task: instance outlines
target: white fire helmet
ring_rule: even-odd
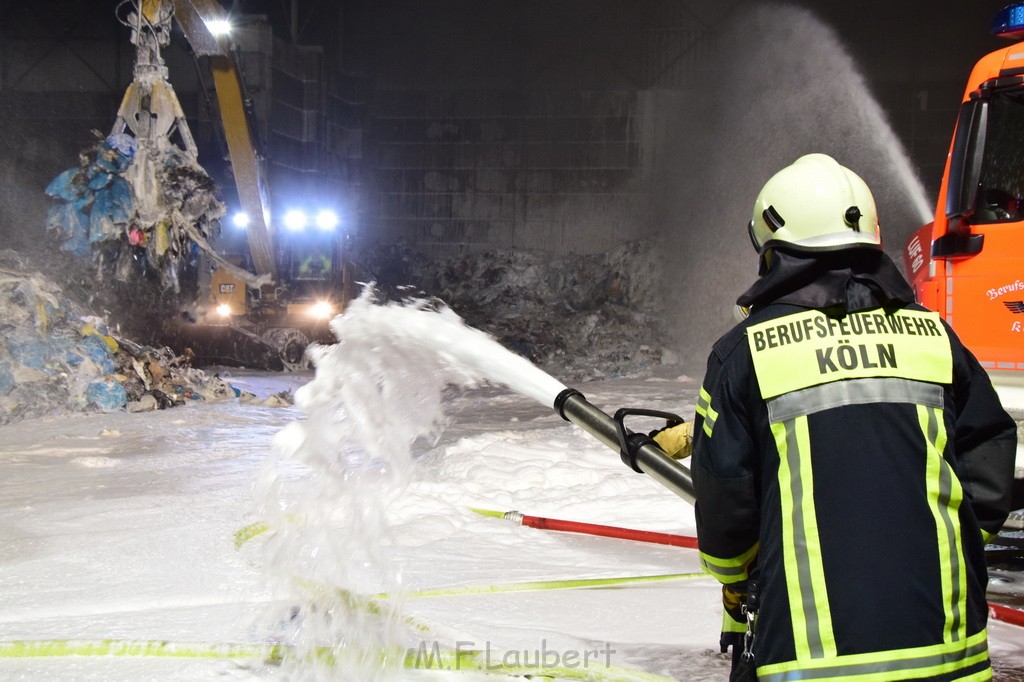
[[[854,248],[882,248],[874,199],[865,182],[856,174],[827,155],[816,153],[803,156],[771,177],[758,194],[748,230],[755,249],[760,253],[771,247],[784,247],[794,251],[823,252]]]

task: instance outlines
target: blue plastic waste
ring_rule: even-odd
[[[91,249],[87,234],[86,223],[83,215],[83,225],[82,229],[77,231],[65,240],[61,248],[80,258],[85,259],[91,255]]]
[[[136,151],[137,145],[135,138],[125,133],[116,133],[108,136],[105,142],[108,147],[115,150],[129,162],[134,156]]]
[[[78,353],[71,350],[66,350],[63,356],[64,362],[71,367],[75,368],[79,366],[85,358],[83,354]]]
[[[73,204],[67,203],[62,203],[51,207],[48,212],[46,224],[47,229],[55,230],[65,237],[73,233],[74,229],[73,223],[77,219]]]
[[[47,218],[47,228],[57,231],[65,240],[62,248],[84,258],[88,257],[90,253],[88,238],[88,232],[89,218],[81,211],[76,208],[77,203],[63,203],[50,208]]]
[[[9,362],[0,362],[0,396],[7,396],[17,383],[11,370],[11,366]]]
[[[127,394],[123,386],[114,379],[104,379],[91,382],[88,386],[86,392],[86,397],[89,402],[95,405],[105,412],[111,412],[117,410],[126,404]]]
[[[80,199],[87,193],[84,187],[73,182],[75,178],[83,169],[76,167],[67,170],[61,173],[49,183],[45,190],[46,194],[52,197],[63,199],[67,201],[74,201]]]
[[[113,173],[101,169],[97,166],[92,166],[87,173],[89,179],[87,184],[88,188],[95,191],[103,188],[109,185],[114,177]]]
[[[22,335],[13,335],[6,338],[7,349],[11,357],[22,365],[35,369],[44,369],[50,349],[45,341],[34,336]]]
[[[81,339],[76,345],[74,350],[92,361],[102,373],[107,374],[114,372],[115,368],[112,360],[110,347],[99,337],[95,335],[90,335]]]
[[[134,201],[131,187],[127,180],[120,176],[115,176],[112,181],[109,187],[109,191],[111,196],[111,205],[114,211],[112,214],[116,222],[127,222],[131,215],[134,209]]]
[[[97,191],[90,215],[89,230],[89,241],[94,242],[117,238],[120,234],[120,226],[128,222],[132,212],[133,201],[129,184],[122,177],[114,177],[109,186]]]

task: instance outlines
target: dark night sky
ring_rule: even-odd
[[[911,137],[923,134],[912,119],[912,108],[926,106],[935,112],[956,110],[964,82],[974,62],[983,54],[1006,45],[1006,41],[991,35],[989,29],[994,15],[1007,4],[1005,0],[962,0],[940,3],[928,0],[790,0],[790,4],[800,5],[812,10],[836,31],[862,71],[874,94],[886,110],[897,133],[904,141],[912,158],[925,175],[934,174],[931,157],[935,155],[934,144],[923,146]],[[301,40],[313,43],[332,40],[337,24],[331,21],[318,21],[315,15],[337,4],[326,0],[298,0],[298,14]],[[283,37],[288,35],[291,0],[224,0],[224,4],[237,10],[266,14]],[[684,0],[681,4],[696,19],[713,14],[707,8],[720,6],[723,0]],[[421,0],[388,0],[393,7],[422,7]],[[949,116],[943,112],[930,134],[939,135],[939,128],[946,129]],[[371,0],[344,0],[351,14]],[[663,0],[635,0],[636,11],[642,11],[645,4],[661,5]],[[519,0],[523,6],[536,5],[536,0]],[[480,6],[474,2],[472,12],[480,12]],[[925,182],[932,183],[938,178],[924,177]],[[546,6],[555,7],[558,2],[549,0]],[[735,2],[738,11],[742,11],[743,2]],[[571,8],[577,0],[566,1]],[[599,5],[604,0],[592,0]]]
[[[974,64],[982,55],[1008,45],[1008,41],[990,34],[992,19],[1007,4],[1005,0],[960,0],[943,3],[902,0],[869,0],[857,2],[836,2],[829,0],[794,0],[812,10],[835,30],[863,73],[873,93],[885,110],[894,129],[903,142],[928,191],[935,191],[939,182],[946,149],[966,80]],[[921,107],[928,107],[927,115],[922,115]]]
[[[925,1],[911,2],[907,0],[843,2],[827,0],[797,0],[797,4],[809,7],[833,25],[873,80],[885,80],[887,68],[900,63],[909,63],[922,74],[934,73],[939,78],[948,71],[959,68],[965,78],[973,58],[1007,44],[1004,40],[991,35],[989,29],[993,16],[1008,3],[1003,0],[962,0],[940,3]]]
[[[950,65],[959,65],[962,71],[972,58],[1006,43],[988,34],[988,29],[993,16],[1008,3],[1004,0],[956,0],[942,3],[926,0],[789,0],[790,4],[800,5],[813,10],[834,27],[873,79],[885,77],[886,66],[899,62],[910,62],[923,73],[933,69],[937,76]],[[266,14],[284,37],[290,15],[291,0],[222,0],[223,5],[241,11]],[[305,37],[312,38],[324,29],[324,25],[311,16],[343,0],[299,0],[299,23]],[[717,5],[724,0],[690,0],[681,4],[693,8],[693,14],[699,18],[701,5]],[[346,5],[357,6],[366,0],[347,0]],[[639,12],[647,0],[634,0]],[[409,0],[411,6],[424,0]],[[328,24],[326,29],[329,33],[334,24]],[[549,0],[555,6],[558,0]]]
[[[937,186],[963,84],[974,62],[983,54],[1008,44],[988,32],[993,17],[1004,5],[1006,0],[959,0],[942,3],[925,0],[789,0],[812,10],[833,28],[855,60],[930,191]],[[452,13],[450,25],[472,30],[473,22],[459,21],[459,11],[480,14],[486,8],[504,8],[503,16],[520,11],[551,12],[554,21],[564,21],[570,30],[574,13],[584,7],[592,13],[605,6],[623,8],[622,0],[485,0],[451,0],[434,4],[429,0],[297,0],[301,43],[330,44],[342,41],[338,33],[342,25],[349,31],[372,31],[369,8],[389,7],[392,14],[408,7],[425,16],[424,7]],[[27,3],[22,0],[0,0],[0,22],[22,13],[36,15],[28,25],[38,36],[43,50],[65,31],[81,30],[82,19],[111,24],[117,0],[49,0],[45,3]],[[292,0],[221,0],[225,6],[241,12],[266,14],[282,38],[289,36]],[[697,20],[721,14],[730,0],[679,0],[679,5]],[[654,9],[676,0],[632,0],[628,6],[641,13],[646,5]],[[120,78],[130,77],[130,47],[122,44]],[[738,13],[746,5],[761,4],[762,0],[748,3],[732,0]],[[328,17],[341,5],[345,18]],[[449,18],[438,16],[433,26],[444,26]],[[4,69],[3,48],[0,44],[0,75]],[[109,30],[95,33],[106,41]],[[921,115],[921,107],[928,107],[928,116]]]

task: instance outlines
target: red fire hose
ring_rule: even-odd
[[[990,617],[996,620],[1019,626],[1024,628],[1024,611],[989,602],[989,607]]]
[[[513,511],[503,513],[489,510],[473,509],[478,514],[505,519],[529,527],[540,529],[579,533],[659,544],[698,549],[697,538],[671,534],[571,521],[526,515]]]
[[[618,538],[650,543],[698,549],[698,543],[695,537],[632,529],[527,515],[516,511],[502,512],[474,508],[473,511],[482,515],[502,518],[526,526],[538,529],[580,533],[606,537]],[[989,602],[990,618],[1024,628],[1024,611]]]

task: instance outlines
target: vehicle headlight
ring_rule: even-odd
[[[328,301],[318,301],[310,306],[309,314],[316,319],[324,320],[330,318],[334,312],[334,305]]]
[[[205,21],[208,30],[215,38],[217,37],[229,35],[232,31],[233,27],[230,21],[226,19],[210,19]]]
[[[302,231],[308,225],[308,217],[305,212],[297,209],[293,209],[286,212],[283,218],[285,227],[289,230],[294,231]]]
[[[323,231],[333,231],[339,224],[340,220],[338,215],[333,211],[325,209],[320,211],[316,216],[315,222],[318,228]]]

